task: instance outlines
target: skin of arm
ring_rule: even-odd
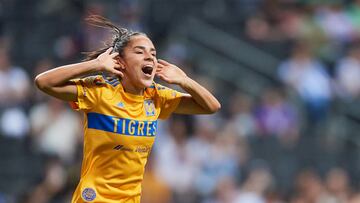
[[[100,55],[95,59],[79,63],[62,66],[56,68],[45,72],[38,75],[35,79],[35,83],[39,89],[48,94],[59,99],[66,101],[77,101],[77,89],[75,84],[69,81],[74,78],[75,78],[91,73],[101,71],[107,71],[114,74],[118,75],[122,78],[123,74],[120,70],[122,67],[115,58],[118,56],[118,53],[114,53],[110,54],[113,48],[109,48],[109,49]]]
[[[158,62],[157,72],[157,76],[161,79],[170,84],[174,84],[178,85],[188,93],[190,94],[183,97],[180,102],[174,113],[183,114],[209,114],[214,113],[220,109],[221,105],[217,99],[206,89],[195,81],[187,76],[180,68],[172,64],[160,59]]]

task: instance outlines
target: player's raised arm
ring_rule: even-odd
[[[115,58],[119,55],[117,52],[111,54],[112,48],[108,48],[105,52],[101,54],[95,59],[79,63],[62,66],[45,72],[40,74],[35,78],[35,82],[38,88],[44,92],[50,95],[65,101],[77,101],[77,89],[75,84],[70,81],[72,79],[83,76],[83,75],[99,71],[106,71],[117,75],[121,77],[124,75],[121,71],[121,66]]]
[[[173,113],[184,114],[209,114],[214,113],[220,109],[221,105],[217,99],[205,88],[192,79],[187,76],[179,67],[164,60],[159,60],[158,62],[157,73],[156,73],[159,78],[170,84],[176,84],[183,88],[189,95],[182,98],[178,106]]]

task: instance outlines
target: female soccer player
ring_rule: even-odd
[[[88,20],[91,24],[112,29],[115,33],[111,43],[104,49],[88,53],[88,60],[79,63],[62,66],[40,74],[36,77],[35,82],[39,89],[52,96],[73,103],[73,108],[83,111],[85,115],[84,130],[84,146],[81,178],[72,199],[73,203],[85,202],[120,203],[118,202],[135,203],[140,202],[141,186],[145,165],[154,141],[157,129],[157,119],[166,119],[171,113],[186,114],[207,114],[214,113],[220,108],[220,104],[212,94],[185,74],[180,68],[163,60],[158,60],[156,56],[156,50],[151,40],[143,33],[130,31],[124,28],[118,28],[106,19],[100,16],[91,16]],[[160,85],[153,81],[155,75],[167,83],[178,85],[189,94],[184,94]],[[100,75],[85,77],[83,76],[104,72],[118,76],[110,79]]]

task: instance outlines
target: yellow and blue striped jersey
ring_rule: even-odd
[[[72,203],[86,202],[119,203],[123,202],[130,203],[140,202],[141,184],[143,177],[145,164],[155,139],[157,128],[157,119],[165,119],[173,112],[179,103],[183,94],[179,92],[155,83],[151,87],[146,88],[143,96],[126,93],[118,79],[109,81],[100,76],[92,76],[87,78],[75,80],[78,92],[78,101],[73,103],[73,108],[84,111],[84,144],[83,157],[80,181],[73,195]]]

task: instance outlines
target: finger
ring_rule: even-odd
[[[122,69],[121,65],[117,64],[116,63],[113,67],[115,68],[113,69],[121,70],[122,70]]]
[[[159,78],[167,83],[172,84],[172,81],[167,77],[163,75],[158,75]]]
[[[105,52],[105,53],[109,54],[113,49],[113,47],[108,48]]]
[[[161,73],[156,73],[155,75],[161,79],[165,81],[166,81],[166,76]]]
[[[114,65],[114,67],[120,70],[126,69],[125,68],[123,64],[122,64],[117,60],[113,59]]]
[[[164,76],[161,74],[157,73],[155,74],[156,76],[157,77],[163,80]]]
[[[158,62],[162,65],[172,65],[170,63],[162,59],[158,59]]]
[[[122,70],[119,66],[119,68],[114,68],[114,70],[118,71],[123,72],[123,68]]]
[[[115,69],[111,72],[118,76],[122,78],[124,77],[124,74],[120,71],[116,69]]]
[[[158,66],[156,67],[161,69],[165,67],[163,64],[158,63],[157,65]]]
[[[125,70],[125,66],[121,65],[123,64],[116,63],[116,64],[115,68],[119,70]]]
[[[120,54],[117,52],[115,52],[109,55],[113,58],[114,58]]]
[[[113,63],[116,65],[121,65],[116,59],[112,59]]]

